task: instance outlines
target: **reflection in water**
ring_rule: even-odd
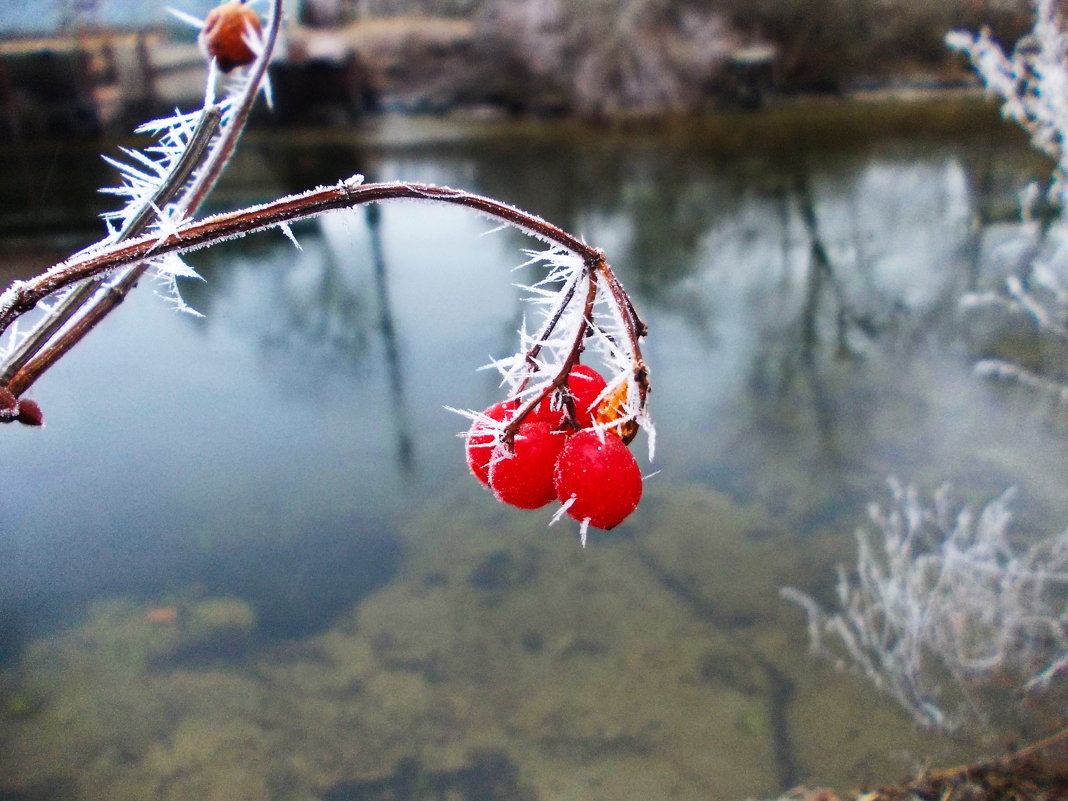
[[[753,152],[725,160],[698,137],[588,135],[509,138],[395,151],[265,141],[236,171],[222,195],[253,198],[326,180],[330,161],[357,156],[368,172],[465,186],[531,209],[603,245],[648,321],[659,457],[636,518],[579,550],[573,531],[497,505],[465,476],[458,420],[440,406],[486,407],[497,389],[474,370],[500,352],[517,319],[512,273],[529,241],[515,233],[480,237],[489,226],[462,213],[412,204],[327,216],[298,230],[302,252],[278,236],[253,237],[193,256],[207,280],[183,288],[205,320],[176,317],[150,297],[136,297],[39,386],[51,412],[45,432],[3,432],[13,470],[0,511],[0,642],[8,659],[0,677],[0,794],[44,793],[54,798],[390,798],[449,793],[459,798],[724,799],[770,794],[795,781],[853,785],[896,777],[924,758],[965,759],[997,732],[969,732],[955,744],[917,733],[894,705],[809,657],[801,617],[777,597],[785,583],[828,600],[836,562],[852,560],[852,532],[890,474],[931,487],[950,479],[963,497],[983,499],[1017,483],[1021,538],[1068,518],[1062,490],[1065,438],[1017,398],[976,380],[958,337],[957,297],[995,280],[993,256],[1019,181],[1011,148],[880,140],[849,151]]]
[[[404,472],[410,472],[413,467],[413,447],[410,422],[405,397],[402,370],[388,289],[386,261],[382,243],[381,224],[381,210],[378,204],[369,204],[363,209],[370,237],[372,262],[379,313],[379,320],[385,352],[385,359],[394,413],[392,417],[396,432],[398,462]]]

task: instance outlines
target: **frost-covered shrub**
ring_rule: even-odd
[[[920,725],[954,731],[981,712],[969,698],[970,690],[983,682],[1010,679],[1021,687],[1036,688],[1046,684],[1068,664],[1068,620],[1065,616],[1065,599],[1068,592],[1068,530],[1027,547],[1012,538],[1011,490],[985,505],[977,514],[967,507],[954,511],[948,488],[942,487],[927,504],[916,489],[891,481],[891,501],[885,507],[873,504],[869,511],[872,526],[856,530],[858,553],[855,571],[839,567],[836,610],[825,610],[810,596],[794,588],[783,588],[782,595],[806,611],[812,648],[863,674],[900,704]]]
[[[1034,23],[1031,32],[1019,40],[1010,54],[985,29],[976,34],[953,30],[947,37],[948,45],[967,54],[989,90],[1002,100],[1002,115],[1030,133],[1032,145],[1055,161],[1045,198],[1056,215],[1051,221],[1036,221],[1032,215],[1042,191],[1031,185],[1022,195],[1023,219],[1019,237],[1025,254],[1003,286],[993,291],[971,292],[962,298],[962,309],[980,354],[977,371],[989,377],[1009,380],[1050,395],[1062,407],[1068,399],[1068,226],[1062,214],[1068,201],[1068,31],[1056,0],[1034,0]]]

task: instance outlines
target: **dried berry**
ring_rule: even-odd
[[[621,420],[627,413],[626,407],[628,395],[628,387],[627,383],[622,383],[602,400],[595,411],[593,417],[595,422],[606,427],[610,431],[617,434],[625,444],[629,444],[639,432],[639,424],[633,419]]]
[[[215,59],[220,70],[227,73],[236,67],[251,63],[255,58],[255,54],[246,41],[247,37],[259,35],[262,29],[258,15],[242,0],[230,0],[214,8],[208,13],[199,37],[200,45],[207,55]]]
[[[14,394],[4,387],[0,387],[0,422],[10,422],[16,418],[18,413],[18,401]]]

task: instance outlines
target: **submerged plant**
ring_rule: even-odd
[[[640,498],[640,477],[625,445],[644,426],[652,455],[654,436],[648,410],[649,376],[639,343],[648,331],[603,252],[542,218],[497,200],[453,188],[405,182],[365,183],[360,175],[256,206],[199,219],[194,216],[233,153],[256,96],[270,93],[266,70],[281,24],[281,0],[274,0],[264,24],[242,0],[229,0],[211,12],[204,22],[180,15],[201,27],[201,44],[211,59],[203,109],[146,124],[139,130],[157,135],[157,143],[143,152],[127,150],[128,163],[111,162],[119,168],[124,185],[112,191],[128,200],[122,209],[106,216],[109,232],[102,240],[28,280],[13,282],[0,296],[0,421],[42,422],[39,408],[22,394],[111,311],[150,268],[165,285],[167,297],[182,311],[192,311],[182,302],[174,279],[197,275],[182,259],[188,252],[255,231],[278,227],[291,238],[290,223],[332,210],[399,199],[459,205],[541,240],[547,248],[528,252],[529,262],[546,267],[545,277],[525,288],[539,316],[533,332],[522,326],[518,351],[490,365],[500,372],[505,396],[500,414],[465,412],[474,422],[467,452],[482,448],[488,474],[510,475],[510,489],[523,484],[520,507],[538,507],[559,496],[568,512],[582,523],[583,540],[587,526],[613,527],[632,511]],[[596,482],[558,481],[556,473],[570,477],[570,467],[558,468],[556,457],[575,434],[591,431],[605,455],[589,455],[602,477]],[[581,362],[588,351],[596,353],[604,378]],[[600,380],[593,394],[575,381],[592,373]],[[223,99],[216,101],[216,83],[224,83]],[[537,460],[528,456],[532,450],[544,452]],[[545,445],[556,452],[545,458]]]
[[[1068,530],[1024,548],[1011,538],[1010,491],[986,504],[978,514],[967,507],[954,511],[947,486],[940,489],[928,505],[916,489],[891,481],[891,502],[885,507],[873,504],[868,511],[875,531],[863,526],[856,531],[858,554],[854,572],[839,566],[836,611],[824,611],[812,597],[794,588],[783,588],[782,595],[807,613],[812,649],[860,672],[897,701],[922,726],[955,731],[981,712],[970,698],[970,688],[991,680],[1011,681],[1026,690],[1044,686],[1068,664],[1068,609],[1064,606],[1068,587]]]

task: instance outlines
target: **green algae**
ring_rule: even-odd
[[[44,705],[44,699],[30,691],[16,691],[8,694],[0,694],[0,715],[18,718],[30,718],[39,713]]]
[[[321,633],[283,642],[257,641],[254,609],[238,598],[161,599],[156,605],[121,598],[93,604],[81,622],[29,646],[17,671],[32,678],[46,700],[35,714],[5,722],[2,743],[13,767],[0,784],[5,793],[45,786],[66,787],[56,799],[170,800],[451,799],[726,799],[772,795],[788,783],[808,780],[854,782],[872,768],[897,774],[940,746],[935,738],[918,736],[903,715],[856,677],[840,675],[808,654],[798,613],[778,598],[778,588],[811,566],[798,543],[772,517],[699,485],[653,485],[642,509],[615,532],[595,533],[584,551],[573,528],[501,508],[476,490],[460,488],[410,516],[404,528],[408,554],[395,580],[366,596]],[[240,643],[239,658],[206,658],[212,648],[225,653],[227,639]]]

